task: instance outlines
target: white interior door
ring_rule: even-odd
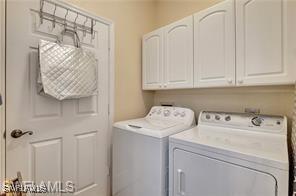
[[[39,14],[30,9],[39,9],[39,0],[29,1],[7,1],[7,66],[6,79],[7,91],[7,155],[6,160],[7,178],[15,177],[17,170],[21,172],[24,180],[31,180],[37,183],[41,181],[71,181],[75,183],[75,195],[84,196],[90,196],[107,195],[108,169],[107,149],[109,145],[108,132],[109,118],[108,114],[109,96],[109,54],[110,26],[105,22],[96,22],[94,29],[96,33],[94,39],[88,34],[83,38],[83,32],[78,32],[82,42],[82,47],[95,53],[98,60],[98,96],[76,100],[58,101],[52,98],[39,95],[36,90],[36,81],[37,75],[36,70],[38,62],[38,40],[43,39],[55,41],[56,36],[64,27],[58,23],[54,29],[52,23],[45,20],[40,24]],[[55,15],[62,17],[67,16],[67,20],[75,20],[76,14],[71,12],[67,14],[65,9],[57,8]],[[33,131],[33,135],[26,134],[16,139],[11,137],[11,132],[16,129],[24,131]],[[44,9],[50,13],[54,13],[54,6],[44,3]],[[86,19],[78,16],[77,23],[83,23]],[[90,25],[89,19],[85,25]],[[65,36],[65,41],[71,41]]]
[[[164,44],[164,78],[165,82],[164,84],[164,88],[172,89],[177,88],[193,88],[193,15],[185,18],[171,24],[165,27],[164,28],[164,36],[165,40]]]
[[[147,90],[152,89],[158,89],[162,88],[163,80],[163,30],[162,28],[148,34],[144,36],[143,37],[142,45],[143,47],[143,56],[142,54],[143,62],[142,68],[143,74],[142,73],[143,80],[143,89]]]
[[[194,15],[194,44],[195,48],[194,53],[194,81],[195,87],[205,87],[228,86],[235,86],[235,21],[234,0],[226,0],[210,8],[201,11]]]

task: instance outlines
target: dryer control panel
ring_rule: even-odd
[[[191,109],[180,107],[173,107],[159,106],[156,106],[152,107],[146,118],[150,118],[164,120],[169,120],[179,122],[186,124],[194,125],[195,123],[195,118],[194,113]]]
[[[244,113],[238,113],[218,112],[208,111],[204,111],[200,113],[199,121],[199,125],[208,125],[226,127],[241,129],[247,130],[251,130],[265,132],[282,133],[286,133],[287,123],[286,117],[282,116],[261,115]]]

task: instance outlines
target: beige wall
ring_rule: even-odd
[[[67,0],[70,2],[95,14],[112,20],[115,24],[115,103],[115,121],[139,117],[145,115],[152,105],[154,93],[152,92],[144,92],[141,88],[141,41],[142,35],[154,29],[155,27],[155,1],[141,0],[136,1],[128,0]]]
[[[286,115],[289,119],[289,123],[290,125],[293,112],[294,89],[292,85],[291,86],[259,87],[251,87],[229,88],[214,89],[180,90],[157,91],[155,95],[155,104],[158,105],[164,102],[168,102],[173,103],[178,106],[183,106],[188,107],[194,110],[198,117],[199,112],[203,110],[221,111],[238,112],[244,112],[244,108],[258,108],[262,111],[260,112],[265,114],[280,115]]]
[[[157,27],[160,27],[168,24],[177,20],[195,13],[199,11],[200,10],[207,8],[223,0],[157,0],[156,11],[156,23]]]

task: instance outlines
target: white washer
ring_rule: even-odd
[[[287,117],[230,113],[212,112],[200,112],[198,127],[177,134],[170,137],[170,196],[257,196],[288,196],[289,168],[287,141]]]
[[[193,127],[195,124],[194,112],[190,109],[177,107],[166,107],[156,106],[151,109],[148,115],[144,118],[118,122],[114,124],[113,141],[113,169],[112,176],[113,196],[168,196],[168,136]]]

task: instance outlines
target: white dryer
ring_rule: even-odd
[[[195,126],[195,120],[194,113],[191,109],[176,107],[167,107],[155,106],[150,111],[148,115],[144,118],[137,119],[114,123],[113,140],[113,169],[112,176],[113,196],[168,196],[168,190],[168,136],[177,133]]]
[[[231,113],[211,112],[201,112],[199,119],[198,126],[194,128],[172,136],[170,138],[170,196],[288,196],[289,168],[287,141],[287,117]]]

